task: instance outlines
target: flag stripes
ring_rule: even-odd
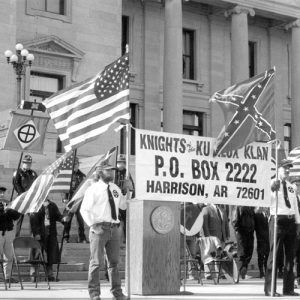
[[[267,141],[276,139],[276,133],[273,128],[274,118],[274,102],[273,104],[274,89],[273,84],[268,85],[274,80],[275,68],[270,70],[223,90],[215,93],[210,100],[218,102],[224,113],[226,124],[217,139],[214,148],[214,156],[230,151],[241,148],[254,141]]]
[[[292,149],[289,154],[287,158],[287,159],[292,161],[293,167],[289,169],[289,175],[291,179],[294,177],[300,177],[300,147],[295,147],[297,148]]]
[[[58,133],[64,147],[66,151],[77,148],[84,143],[93,139],[108,130],[111,125],[119,120],[123,119],[130,120],[130,106],[128,98],[129,92],[129,63],[128,54],[124,55],[109,65],[99,74],[65,90],[54,95],[45,101],[45,105]]]
[[[71,152],[64,154],[42,172],[38,177],[33,183],[29,189],[29,190],[25,192],[20,195],[9,204],[10,208],[14,209],[23,214],[37,212],[46,198],[53,183],[54,179],[58,174],[60,165],[71,153]]]
[[[53,184],[50,190],[51,193],[69,193],[70,189],[73,166],[74,154],[73,152],[65,161],[61,163],[60,167],[60,171],[58,175],[54,180]]]
[[[88,187],[94,182],[93,178],[93,174],[97,166],[101,163],[105,161],[108,161],[113,154],[116,150],[116,147],[113,147],[104,155],[100,157],[100,158],[89,171],[84,181],[83,181],[75,192],[72,198],[68,203],[66,207],[69,211],[74,213],[77,209],[81,202],[82,202],[84,194]]]

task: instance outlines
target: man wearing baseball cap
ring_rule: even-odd
[[[90,259],[88,275],[88,289],[91,300],[100,300],[100,282],[99,269],[104,257],[104,253],[106,253],[108,264],[108,270],[111,286],[111,291],[115,299],[126,299],[121,288],[121,282],[118,267],[120,246],[119,229],[118,229],[120,222],[118,216],[119,208],[126,209],[126,196],[123,195],[119,187],[112,182],[113,178],[113,172],[114,168],[106,162],[102,162],[96,169],[97,176],[99,180],[91,184],[86,191],[82,203],[80,211],[85,222],[90,228],[89,238],[90,242]]]
[[[23,193],[29,189],[34,181],[37,177],[37,173],[33,170],[31,169],[32,163],[32,157],[28,154],[26,154],[23,158],[21,168],[14,172],[13,177],[13,186],[19,195]],[[21,215],[20,219],[17,221],[16,228],[16,236],[17,238],[20,234],[21,229],[23,221],[24,215]]]
[[[299,296],[299,294],[294,291],[294,275],[293,271],[295,254],[296,240],[300,233],[300,215],[298,210],[297,197],[297,187],[289,181],[289,169],[293,166],[291,161],[285,159],[280,162],[278,170],[278,180],[273,180],[271,183],[271,199],[269,228],[270,236],[270,252],[268,257],[267,266],[265,277],[265,284],[264,289],[266,297],[272,295],[271,289],[273,257],[273,251],[277,251],[280,247],[282,245],[284,249],[284,262],[283,285],[283,295],[292,296]],[[276,204],[278,198],[277,219],[277,244],[274,246],[274,227]],[[276,274],[273,294],[276,297],[281,296],[276,291]]]

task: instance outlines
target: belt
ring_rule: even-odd
[[[289,219],[294,220],[295,219],[295,215],[293,214],[289,215],[277,215],[277,219]]]
[[[112,228],[115,227],[119,227],[120,224],[118,223],[104,222],[100,222],[95,224],[96,225],[102,225],[107,226]]]

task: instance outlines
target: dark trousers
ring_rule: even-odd
[[[237,245],[238,251],[238,256],[239,260],[238,261],[238,266],[240,270],[243,266],[247,269],[252,257],[254,245],[254,231],[246,232],[247,231],[236,232]]]
[[[19,237],[20,235],[22,225],[24,217],[24,214],[22,214],[16,222],[16,226],[15,237]]]
[[[84,221],[80,213],[80,206],[75,213],[70,213],[68,214],[69,218],[69,220],[66,224],[65,222],[65,229],[64,227],[65,232],[65,236],[69,237],[70,233],[71,225],[74,214],[76,215],[77,222],[78,228],[78,237],[79,241],[87,240],[86,239],[86,238],[84,230]]]
[[[267,267],[267,263],[269,252],[269,240],[267,239],[257,239],[257,247],[258,265],[260,273],[264,273]]]
[[[296,244],[296,277],[299,278],[300,278],[300,239],[297,239]]]
[[[273,251],[277,252],[280,247],[283,247],[284,260],[283,275],[283,294],[289,293],[294,291],[294,275],[293,271],[296,241],[296,225],[294,219],[289,219],[285,217],[278,216],[277,225],[277,241],[275,246],[274,243],[274,216],[271,217],[269,224],[270,250],[267,263],[267,268],[265,276],[265,287],[264,285],[265,292],[271,293],[272,270],[273,258]],[[277,272],[275,273],[274,293],[276,290],[276,286]]]

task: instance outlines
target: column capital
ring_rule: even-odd
[[[299,28],[300,26],[300,19],[296,19],[296,20],[285,25],[285,30],[288,30],[292,28]]]
[[[229,17],[234,14],[239,14],[243,13],[248,14],[252,17],[255,16],[255,12],[253,8],[248,7],[239,5],[238,5],[233,8],[228,10],[226,10],[224,14],[226,18]]]

